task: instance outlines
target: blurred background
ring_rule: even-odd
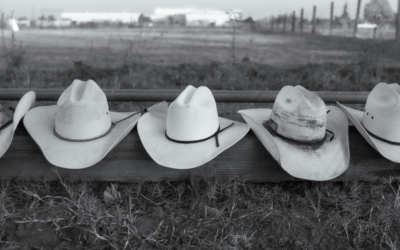
[[[124,0],[112,2],[76,1],[57,1],[36,0],[3,2],[0,6],[2,39],[0,49],[0,87],[66,87],[75,79],[93,79],[106,88],[182,88],[187,85],[205,85],[218,89],[247,89],[276,90],[287,84],[300,84],[314,90],[368,90],[380,81],[397,81],[400,45],[398,0],[298,1],[293,0],[277,1],[191,1],[191,5],[179,0],[175,0],[168,3],[152,1],[137,5]]]

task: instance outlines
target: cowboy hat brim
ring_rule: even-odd
[[[166,129],[167,109],[157,112],[151,112],[144,114],[138,123],[138,133],[144,147],[152,159],[158,164],[162,166],[177,169],[189,169],[198,167],[208,162],[243,138],[248,132],[250,128],[247,124],[219,117],[220,128],[223,129],[233,123],[233,125],[217,135],[219,142],[219,147],[216,146],[216,138],[214,137],[201,142],[187,144],[174,142],[167,139],[165,133]]]
[[[333,132],[334,136],[331,142],[329,135],[320,143],[309,145],[299,142],[284,139],[277,135],[275,131],[266,126],[264,127],[263,123],[269,120],[272,109],[252,109],[238,111],[262,143],[273,157],[287,173],[294,177],[307,180],[322,181],[333,179],[345,172],[349,165],[350,155],[349,151],[348,128],[348,122],[346,116],[340,109],[331,106],[327,106],[328,111],[326,129]]]
[[[32,109],[25,115],[24,124],[29,133],[41,149],[47,160],[52,164],[59,167],[71,169],[80,169],[92,166],[102,160],[134,127],[142,114],[139,113],[125,120],[118,123],[112,128],[111,132],[103,137],[91,141],[79,142],[74,142],[60,139],[53,133],[55,125],[55,114],[58,106],[54,105],[53,106],[39,107]],[[110,112],[111,118],[113,122],[118,121],[133,113]]]
[[[34,91],[29,91],[24,95],[18,103],[13,115],[13,119],[12,124],[10,124],[0,131],[0,157],[2,157],[5,153],[11,144],[15,131],[17,128],[21,120],[29,110],[32,106],[35,101],[36,97],[36,95]]]
[[[358,110],[347,107],[337,102],[337,104],[343,111],[354,126],[358,131],[373,148],[378,151],[381,155],[390,160],[394,162],[400,163],[400,146],[396,145],[393,145],[377,139],[371,136],[364,128],[361,123],[363,115],[363,112]]]

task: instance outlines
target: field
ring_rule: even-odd
[[[232,180],[218,179],[211,175],[207,178],[194,176],[185,182],[139,183],[122,183],[86,182],[72,183],[62,179],[57,182],[40,181],[32,182],[13,181],[0,183],[0,248],[8,249],[400,249],[400,184],[392,181],[390,176],[377,183],[352,182],[334,183],[291,182],[278,184],[246,182],[238,177]],[[302,85],[311,90],[354,91],[369,91],[379,82],[397,82],[400,78],[400,45],[388,40],[376,40],[334,36],[318,36],[237,30],[236,36],[232,36],[232,29],[175,28],[171,29],[130,29],[24,30],[16,34],[13,40],[9,31],[4,31],[0,65],[0,88],[66,88],[75,79],[94,79],[102,88],[159,89],[182,89],[189,84],[196,86],[206,85],[213,89],[244,90],[278,90],[285,85]],[[265,107],[267,104],[230,104],[218,103],[219,115],[239,120],[236,109],[249,107]],[[133,103],[109,103],[113,110],[135,110],[144,104]],[[52,102],[46,102],[35,105],[48,105]]]

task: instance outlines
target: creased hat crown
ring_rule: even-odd
[[[55,118],[55,129],[58,134],[66,138],[79,140],[91,138],[99,136],[107,132],[110,128],[112,124],[107,99],[104,93],[94,81],[90,80],[86,81],[74,80],[72,84],[66,89],[60,97],[57,103],[57,110]]]
[[[198,88],[189,85],[169,107],[167,117],[166,132],[169,137],[175,140],[184,141],[189,141],[200,140],[209,137],[215,133],[219,126],[219,119],[215,100],[209,88],[202,86]]]
[[[326,130],[326,108],[325,104],[321,98],[315,94],[307,90],[301,86],[284,86],[281,90],[276,98],[270,118],[269,123],[270,127],[279,134],[290,139],[302,142],[313,142],[322,140],[324,138]]]
[[[396,83],[392,84],[378,83],[370,93],[367,100],[361,123],[369,132],[389,141],[400,142],[400,86]]]

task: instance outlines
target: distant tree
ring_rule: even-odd
[[[394,12],[388,0],[370,0],[370,2],[365,5],[364,10],[364,18],[371,23],[375,24],[376,26],[374,29],[373,37],[375,40],[376,34],[376,32],[379,27],[387,23],[391,22],[394,17]]]
[[[350,18],[349,14],[347,10],[347,2],[344,6],[343,12],[341,16],[341,18],[345,19],[350,20]]]
[[[41,22],[41,28],[43,25],[43,21],[47,20],[45,16],[43,15],[39,17],[39,19]]]
[[[56,20],[54,16],[53,15],[49,15],[48,18],[49,23],[52,25],[54,25],[54,21]]]
[[[138,23],[140,27],[141,26],[145,23],[151,22],[151,18],[142,14],[141,13],[138,19]]]

